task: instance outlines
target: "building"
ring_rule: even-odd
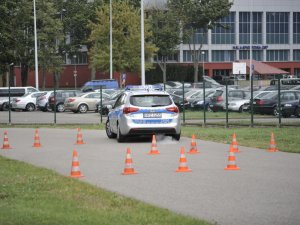
[[[220,27],[210,30],[204,36],[201,30],[194,36],[197,45],[203,43],[202,54],[203,59],[200,60],[205,62],[205,73],[211,76],[229,76],[232,72],[232,62],[242,60],[246,60],[250,59],[250,48],[252,45],[252,59],[256,60],[286,71],[290,74],[298,75],[300,78],[300,0],[293,0],[234,0],[234,3],[230,11],[230,15],[220,21],[224,25],[228,25],[229,29],[220,28]],[[187,43],[182,43],[179,48],[179,52],[175,59],[179,63],[191,63],[191,53]],[[252,34],[252,41],[250,44],[250,34]]]

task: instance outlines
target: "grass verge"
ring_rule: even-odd
[[[161,209],[144,203],[109,192],[80,181],[64,177],[49,170],[36,167],[20,162],[0,157],[0,163],[1,167],[0,174],[0,224],[11,225],[65,225],[69,224],[78,225],[86,224],[91,225],[97,225],[101,224],[106,225],[135,225],[139,224],[148,225],[181,225],[185,224],[202,225],[209,225],[209,223],[173,213],[165,209]]]
[[[201,140],[215,141],[216,142],[230,144],[232,140],[232,135],[234,131],[237,136],[237,141],[239,145],[244,146],[265,149],[269,148],[270,135],[272,131],[275,136],[275,140],[278,147],[280,151],[296,153],[300,153],[300,140],[299,136],[300,132],[300,127],[276,128],[251,128],[247,127],[243,128],[233,128],[207,127],[205,128],[193,126],[184,126],[182,129],[182,135],[185,136],[190,137],[194,134]]]

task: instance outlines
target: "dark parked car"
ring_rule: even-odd
[[[278,106],[277,108],[278,100],[278,92],[274,92],[270,93],[260,98],[254,98],[253,105],[253,109],[255,113],[266,114],[271,114],[277,116],[278,116]],[[299,91],[286,90],[281,92],[280,98],[281,104],[284,104],[291,101],[298,100],[300,99],[300,91]]]
[[[299,118],[300,116],[300,100],[292,100],[294,101],[289,101],[281,104],[281,112],[283,117],[291,117],[289,116],[293,115]]]
[[[181,96],[174,94],[170,94],[170,95],[173,100],[175,104],[179,109],[181,112],[183,109],[183,104],[185,108],[185,109],[189,108],[190,103],[185,99],[184,98],[184,102],[182,97],[183,96]]]
[[[53,111],[54,109],[58,112],[64,112],[65,110],[65,108],[64,103],[66,98],[71,97],[80,96],[78,95],[83,94],[79,91],[73,90],[60,90],[56,91],[56,99],[53,92],[49,97],[48,102],[49,106]]]

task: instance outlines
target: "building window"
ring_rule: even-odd
[[[195,33],[191,38],[190,43],[188,40],[184,40],[184,44],[190,44],[188,43],[197,44],[206,44],[208,43],[207,38],[208,40],[208,36],[207,32],[203,32],[203,28],[199,29],[197,29]]]
[[[213,77],[220,76],[224,76],[229,77],[230,76],[232,71],[231,70],[227,70],[226,69],[222,70],[213,70]]]
[[[300,12],[294,12],[293,15],[293,43],[296,44],[300,44]]]
[[[242,44],[250,44],[250,33],[252,33],[252,43],[258,44],[262,44],[262,13],[260,12],[253,12],[252,15],[252,22],[253,26],[251,32],[250,25],[250,20],[251,22],[250,16],[250,12],[240,12],[239,15],[239,43]]]
[[[178,58],[179,53],[177,52],[171,55],[168,55],[167,60],[167,62],[178,62],[178,60],[179,56]],[[160,55],[159,55],[153,59],[155,59],[156,62],[158,56],[158,61],[159,59],[161,61],[162,60],[162,56]]]
[[[300,68],[295,68],[294,71],[294,75],[300,78]]]
[[[267,33],[267,44],[288,44],[289,42],[289,13],[287,12],[267,12],[267,19],[266,23]]]
[[[88,63],[88,59],[87,52],[79,52],[75,55],[77,56],[71,55],[69,55],[67,60],[66,63],[67,64],[86,64]]]
[[[262,61],[263,55],[263,51],[261,50],[253,50],[252,53],[252,58],[257,61]],[[239,59],[242,60],[246,60],[250,59],[250,51],[248,50],[240,50],[239,53]]]
[[[183,62],[193,62],[192,57],[191,51],[184,50],[183,53]],[[204,60],[206,63],[208,60],[208,51],[205,51],[204,49]],[[203,51],[200,51],[199,62],[203,61],[202,60],[203,55],[200,53],[203,52]]]
[[[212,61],[215,62],[230,62],[235,61],[236,55],[235,56],[235,51],[233,50],[213,50],[212,53]]]
[[[218,21],[223,27],[214,27],[212,31],[212,44],[235,44],[235,12],[231,12],[229,15],[223,18]]]
[[[289,50],[267,50],[267,61],[289,61]]]
[[[300,50],[294,50],[293,53],[293,60],[296,61],[300,61]]]

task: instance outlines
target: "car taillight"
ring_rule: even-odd
[[[178,113],[179,112],[178,107],[172,106],[174,107],[170,107],[166,108],[166,110],[171,112]]]
[[[55,98],[54,97],[50,97],[49,100],[49,102],[54,102],[55,100]]]
[[[123,109],[123,113],[125,114],[134,113],[132,112],[136,112],[140,109],[139,108],[131,107],[124,107]]]
[[[15,98],[15,102],[18,102],[22,100],[16,99]]]
[[[222,96],[218,96],[216,99],[216,101],[219,101],[217,102],[222,101],[223,101],[223,97]]]
[[[74,102],[76,100],[74,99],[68,99],[68,103]]]
[[[262,100],[256,100],[256,104],[259,105],[263,105],[264,103],[264,101]]]

